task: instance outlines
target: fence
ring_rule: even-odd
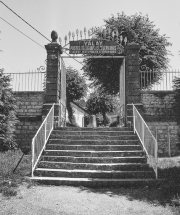
[[[38,71],[23,73],[4,73],[5,75],[9,75],[11,79],[11,84],[10,82],[13,91],[42,91],[44,90],[45,82],[45,72],[38,70]]]
[[[41,125],[37,132],[32,140],[32,176],[33,178],[33,173],[35,168],[42,153],[46,145],[48,139],[53,129],[54,125],[54,103],[50,110],[48,114]]]
[[[147,125],[141,115],[138,111],[134,105],[133,106],[133,118],[134,128],[134,132],[136,132],[146,153],[148,157],[148,162],[150,166],[152,166],[155,172],[156,176],[156,178],[158,177],[157,170],[157,141],[155,138]]]
[[[175,77],[176,77],[180,78],[180,72],[179,70],[175,71],[177,70],[173,71],[165,71],[159,80],[158,79],[156,74],[154,71],[153,73],[148,71],[140,71],[140,80],[141,90],[159,91],[173,90],[173,81]]]

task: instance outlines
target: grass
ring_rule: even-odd
[[[22,153],[19,149],[14,151],[8,151],[4,153],[0,153],[0,192],[5,196],[15,196],[17,193],[17,189],[18,185],[24,181],[28,182],[27,189],[35,185],[31,180],[27,180],[25,176],[29,176],[31,171],[31,155],[24,156],[15,173],[13,171],[21,156],[22,156]],[[147,190],[149,198],[152,197],[151,200],[160,198],[162,202],[167,201],[178,204],[180,200],[180,155],[179,157],[167,158],[159,158],[158,166],[158,170],[159,178],[165,179],[165,181],[159,185],[157,185],[154,191],[151,186],[152,192],[151,190]],[[137,191],[134,188],[132,191],[134,196]],[[137,188],[141,192],[142,188]],[[163,196],[159,194],[163,192]],[[156,197],[154,196],[156,192]]]
[[[175,185],[176,183],[179,184],[180,180],[180,156],[176,157],[168,158],[159,158],[158,161],[158,172],[159,178],[167,180],[165,181],[171,183],[173,182]]]
[[[16,196],[17,194],[17,188],[20,183],[22,183],[23,180],[25,180],[25,176],[26,176],[30,175],[31,165],[31,156],[29,155],[24,156],[21,162],[15,172],[14,174],[13,171],[21,156],[22,156],[22,152],[20,150],[16,150],[14,151],[9,151],[2,153],[0,151],[0,193],[1,193],[5,196]]]

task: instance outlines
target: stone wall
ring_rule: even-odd
[[[44,92],[17,92],[15,93],[14,93],[17,100],[18,105],[17,116],[18,116],[19,122],[16,127],[16,137],[17,141],[21,148],[30,148],[32,139],[42,122],[42,111],[44,96]]]
[[[177,124],[172,108],[172,106],[174,102],[174,95],[173,91],[149,91],[147,92],[142,92],[141,96],[141,100],[143,105],[143,117],[154,135],[155,137],[157,134],[158,146],[158,155],[161,156],[168,156],[170,153],[172,157],[173,156],[180,155],[180,151],[178,145],[180,141],[179,142],[178,134],[180,130],[180,128]],[[168,143],[169,145],[170,143],[170,151],[169,148]]]
[[[172,156],[176,156],[180,155],[180,151],[178,145],[180,142],[178,136],[179,130],[180,132],[180,127],[178,126],[176,122],[172,121],[173,122],[159,122],[155,121],[157,122],[147,122],[148,125],[155,137],[157,137],[158,143],[158,155],[161,157],[166,157],[170,155]],[[169,149],[170,146],[170,151]]]
[[[174,95],[173,91],[150,91],[148,92],[142,92],[141,97],[141,99],[143,106],[144,117],[146,121],[176,121],[175,118],[172,108],[174,101]]]

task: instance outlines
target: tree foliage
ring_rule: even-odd
[[[87,111],[94,115],[97,115],[100,120],[101,116],[100,118],[101,115],[103,118],[103,123],[105,126],[108,122],[106,115],[106,112],[110,112],[114,110],[113,101],[113,100],[112,96],[105,94],[102,89],[97,88],[93,91],[95,92],[90,93],[89,97],[86,103]]]
[[[167,69],[169,60],[167,55],[171,53],[167,49],[171,44],[165,34],[160,36],[159,29],[155,29],[154,22],[150,21],[148,15],[144,16],[141,14],[137,14],[130,16],[128,16],[123,13],[116,16],[118,17],[113,16],[105,20],[105,29],[101,32],[96,34],[96,38],[104,37],[103,39],[111,40],[115,40],[118,44],[121,38],[127,37],[128,43],[134,42],[140,45],[139,58],[141,71],[148,71],[147,79],[157,81],[161,76],[163,71]],[[118,59],[90,59],[84,59],[84,65],[83,69],[87,77],[91,80],[93,85],[96,86],[101,85],[102,88],[105,89],[108,94],[116,94],[119,90],[119,70],[122,60]],[[144,84],[147,86],[150,82],[148,81]],[[108,36],[113,34],[111,33],[114,32],[114,36]],[[125,46],[124,42],[121,44]],[[110,34],[107,33],[110,31]]]
[[[83,76],[81,76],[77,70],[72,68],[73,67],[69,67],[65,70],[67,70],[66,79],[66,85],[67,103],[67,107],[69,119],[70,122],[73,123],[73,112],[72,108],[70,104],[71,102],[79,100],[85,97],[87,93],[87,87],[85,79]]]
[[[17,145],[16,144],[14,130],[15,132],[15,126],[18,121],[16,115],[16,101],[13,95],[12,90],[10,87],[10,77],[3,74],[3,69],[0,69],[0,151],[5,151],[7,150],[16,148]]]

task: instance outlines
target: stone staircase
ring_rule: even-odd
[[[149,167],[147,163],[147,158],[143,150],[137,135],[134,134],[133,131],[127,128],[80,128],[69,127],[65,128],[58,128],[53,131],[36,169],[35,170],[33,179],[55,182],[59,184],[70,185],[103,185],[110,186],[127,183],[141,182],[147,182],[155,180],[155,174],[152,168]]]

